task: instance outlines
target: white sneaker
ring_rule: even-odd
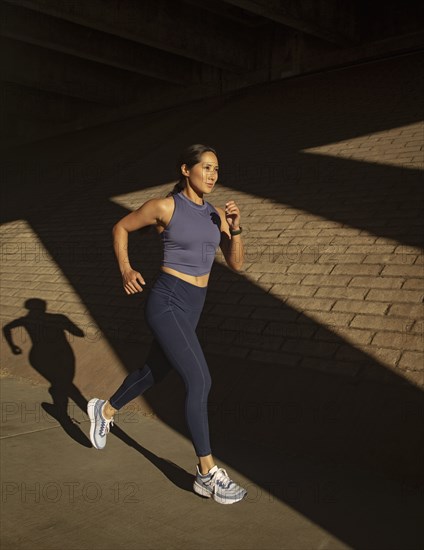
[[[90,439],[93,445],[96,449],[101,450],[106,446],[106,437],[114,423],[112,418],[107,420],[102,413],[106,401],[97,398],[93,398],[88,402],[87,411],[91,422],[90,433]]]
[[[200,472],[198,464],[196,467],[196,476],[193,484],[193,488],[196,493],[207,498],[213,497],[214,500],[222,504],[231,504],[242,500],[247,494],[247,490],[238,485],[230,479],[225,469],[224,468],[220,468],[216,465],[210,469],[208,473],[204,475]]]

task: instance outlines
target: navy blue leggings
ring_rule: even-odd
[[[188,426],[197,456],[205,456],[211,454],[209,435],[207,400],[211,385],[211,379],[208,366],[195,331],[204,305],[207,287],[199,287],[161,270],[159,275],[150,291],[146,301],[144,310],[146,322],[155,337],[153,341],[144,365],[127,376],[122,384],[109,400],[112,407],[119,409],[163,378],[172,368],[176,369],[183,379],[186,389],[185,413]]]

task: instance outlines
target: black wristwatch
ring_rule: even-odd
[[[239,226],[239,229],[235,230],[234,230],[230,228],[230,232],[231,236],[237,235],[242,233],[242,226]]]

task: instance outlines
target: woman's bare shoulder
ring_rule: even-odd
[[[162,197],[155,199],[156,201],[157,208],[161,214],[158,218],[159,225],[165,226],[168,225],[169,221],[172,216],[174,209],[175,201],[174,203],[174,198],[171,194],[169,197]]]
[[[159,199],[161,207],[167,212],[172,211],[173,211],[174,205],[175,203],[173,195],[168,196],[170,197],[163,197]]]
[[[168,196],[170,197],[157,197],[146,200],[143,205],[150,204],[157,211],[161,213],[165,213],[171,209],[173,208],[174,201],[172,196]]]
[[[173,200],[173,196],[171,195],[167,197],[159,197],[149,200],[153,200],[155,201],[157,205],[166,207],[167,205],[172,204]]]

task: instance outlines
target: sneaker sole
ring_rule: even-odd
[[[222,504],[232,504],[241,501],[247,495],[247,491],[246,493],[244,493],[242,497],[234,499],[226,499],[225,497],[221,497],[215,494],[213,496],[214,500],[219,503]]]
[[[91,424],[90,427],[90,439],[93,446],[98,450],[103,450],[104,447],[98,447],[96,443],[94,438],[95,426],[95,415],[94,413],[95,405],[98,400],[97,398],[92,398],[88,403],[87,408],[87,412],[90,419]]]
[[[247,494],[247,490],[240,498],[232,499],[225,498],[213,493],[200,484],[195,479],[193,486],[194,491],[199,495],[210,499],[212,496],[215,501],[221,504],[231,504],[241,501]]]

